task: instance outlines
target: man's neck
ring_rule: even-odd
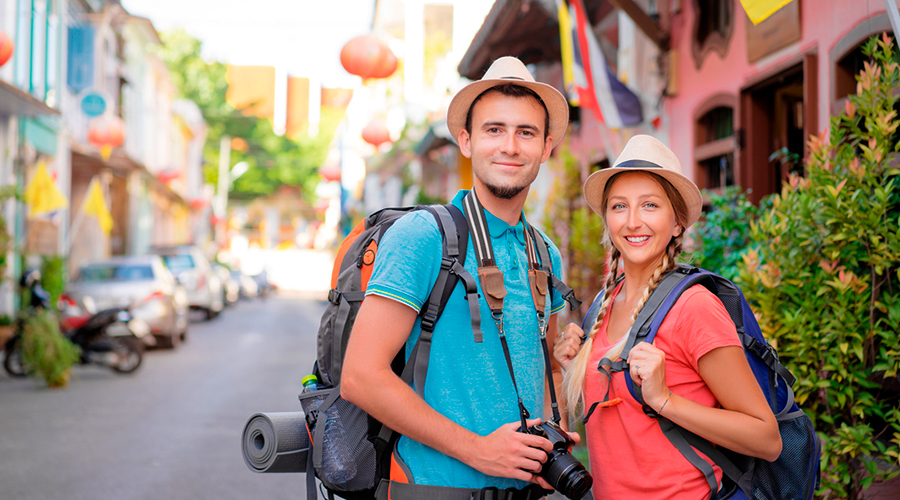
[[[483,185],[476,182],[475,190],[479,201],[486,210],[496,217],[502,220],[511,226],[518,224],[521,218],[521,215],[529,189],[527,188],[514,197],[509,199],[499,198],[495,196]]]

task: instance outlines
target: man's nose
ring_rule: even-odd
[[[518,138],[517,138],[515,133],[511,133],[506,136],[501,144],[501,153],[511,156],[515,156],[518,154],[519,150]]]

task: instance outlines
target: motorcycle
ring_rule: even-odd
[[[81,365],[92,364],[108,367],[118,373],[132,373],[140,367],[145,347],[155,345],[155,340],[150,331],[150,326],[144,321],[131,315],[128,307],[117,307],[94,312],[89,305],[93,301],[85,300],[86,315],[72,315],[70,311],[62,326],[63,334],[82,351],[79,360]],[[22,377],[26,375],[26,370],[21,358],[22,344],[22,321],[17,321],[15,334],[5,345],[4,369],[13,377]],[[22,284],[29,289],[30,302],[28,306],[34,310],[50,307],[50,295],[41,287],[39,273],[35,276],[31,271],[28,276],[23,276]]]

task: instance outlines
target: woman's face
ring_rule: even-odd
[[[658,265],[671,239],[681,233],[681,227],[677,224],[674,208],[660,183],[650,174],[636,172],[619,175],[609,189],[608,200],[605,209],[607,226],[611,242],[621,253],[626,265],[642,267],[654,267]]]

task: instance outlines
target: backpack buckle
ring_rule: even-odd
[[[429,331],[434,331],[435,323],[436,325],[437,316],[433,314],[427,312],[422,314],[421,329]]]
[[[328,293],[327,298],[328,302],[334,305],[340,305],[340,302],[342,294],[338,290],[334,289],[330,289]]]
[[[318,415],[318,410],[313,410],[306,414],[305,417],[308,429],[312,429],[315,425]]]
[[[470,500],[513,500],[517,491],[513,488],[501,490],[496,487],[487,487],[482,489],[474,491],[470,495]]]

